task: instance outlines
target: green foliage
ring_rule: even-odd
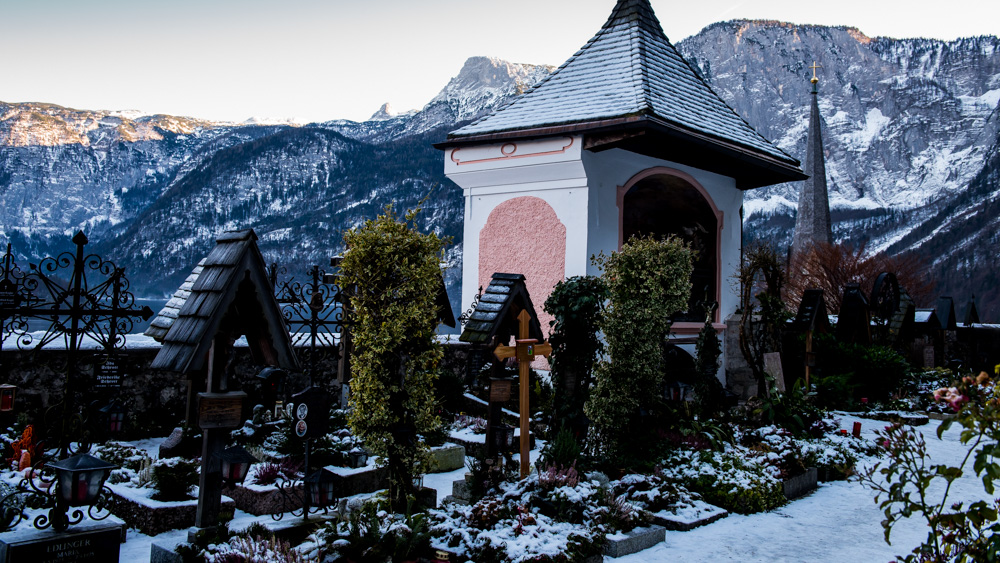
[[[158,460],[152,466],[153,482],[158,490],[154,496],[155,500],[166,501],[188,500],[190,489],[198,484],[198,464],[193,461],[175,457]]]
[[[723,406],[724,396],[724,389],[717,376],[720,365],[719,361],[722,353],[721,342],[715,329],[712,324],[712,315],[714,306],[706,312],[706,321],[698,336],[696,343],[695,374],[694,386],[701,416],[710,418],[719,412]]]
[[[561,467],[570,467],[575,465],[581,454],[581,449],[573,433],[568,427],[564,425],[555,436],[543,449],[540,455],[540,467],[556,466]]]
[[[653,428],[643,422],[643,416],[655,416],[663,403],[663,380],[662,349],[670,327],[670,315],[686,309],[691,289],[690,281],[694,252],[678,238],[670,237],[663,240],[632,239],[623,246],[620,252],[595,257],[593,262],[601,268],[610,299],[610,303],[599,324],[606,340],[606,351],[610,358],[599,362],[595,372],[596,383],[584,411],[592,422],[588,449],[607,460],[620,460],[634,442],[648,439],[648,434]]]
[[[384,214],[344,234],[346,250],[341,266],[343,285],[352,288],[351,303],[354,312],[353,341],[355,348],[351,386],[351,412],[349,422],[352,432],[363,440],[373,454],[387,460],[394,506],[403,503],[412,486],[412,475],[427,463],[428,448],[417,440],[417,434],[429,433],[440,425],[434,394],[434,384],[443,352],[435,337],[438,322],[436,300],[440,276],[440,267],[445,241],[433,233],[423,234],[416,231],[416,211],[409,211],[401,221],[388,206]]]
[[[924,436],[908,426],[896,423],[878,434],[890,459],[886,462],[869,468],[861,473],[860,481],[876,492],[876,501],[884,513],[883,527],[887,544],[893,527],[903,519],[920,514],[931,528],[926,541],[902,559],[909,562],[928,561],[1000,561],[1000,522],[998,518],[999,501],[975,501],[966,506],[964,502],[953,503],[949,501],[952,485],[971,467],[977,477],[981,478],[985,494],[992,498],[995,494],[995,482],[1000,476],[1000,389],[984,371],[978,378],[966,377],[952,387],[939,389],[934,395],[936,401],[946,404],[956,413],[956,419],[943,421],[937,431],[938,440],[954,425],[960,426],[959,442],[967,449],[957,465],[929,464]]]
[[[430,533],[426,514],[411,512],[412,504],[407,504],[406,515],[387,515],[379,501],[369,500],[351,513],[346,523],[342,522],[322,533],[328,542],[337,539],[337,556],[333,561],[389,562],[415,560],[430,549]]]
[[[823,418],[823,410],[815,405],[810,394],[806,391],[803,380],[798,380],[783,393],[776,392],[759,400],[760,404],[754,410],[754,414],[760,424],[773,425],[786,429],[798,437],[805,437],[814,424]]]
[[[861,398],[866,398],[871,402],[888,400],[890,396],[906,378],[910,368],[905,358],[890,348],[877,345],[866,346],[859,344],[837,342],[832,335],[815,335],[814,340],[818,370],[816,381],[819,403],[830,408],[851,408],[856,406]]]
[[[749,514],[773,509],[784,504],[785,500],[781,483],[756,462],[733,451],[717,452],[705,450],[697,451],[678,450],[664,461],[661,473],[664,480],[679,483],[690,490],[701,494],[706,502],[740,514]]]
[[[599,323],[608,291],[603,279],[595,276],[574,276],[556,284],[544,305],[544,310],[553,316],[549,341],[553,347],[550,359],[552,383],[555,392],[552,413],[552,428],[560,428],[565,422],[579,431],[583,429],[583,411],[593,380],[593,367],[603,347],[599,334]]]

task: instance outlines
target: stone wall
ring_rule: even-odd
[[[80,352],[79,384],[83,397],[79,404],[100,408],[116,397],[125,405],[127,411],[126,428],[123,438],[165,436],[183,421],[187,407],[188,386],[193,384],[195,392],[205,390],[203,381],[189,382],[185,377],[176,373],[149,368],[158,348],[129,349],[126,356],[122,388],[117,391],[99,391],[92,389],[94,353]],[[0,383],[10,383],[17,386],[15,413],[27,415],[29,422],[44,425],[46,411],[60,402],[65,382],[67,353],[62,350],[20,351],[3,350],[0,354]],[[256,375],[262,369],[252,359],[247,348],[237,347],[235,351],[235,383],[230,386],[248,393],[244,415],[249,420],[254,405],[265,403],[265,397]],[[456,342],[447,344],[442,369],[456,376],[443,380],[450,386],[458,385],[464,375],[467,344]],[[340,397],[340,385],[336,379],[336,356],[322,349],[323,353],[317,361],[316,385],[323,385],[336,397]],[[305,388],[309,379],[301,373],[290,375],[286,386],[289,394]],[[297,353],[304,370],[309,362],[309,349],[298,349]],[[459,388],[453,395],[455,400],[462,395]]]

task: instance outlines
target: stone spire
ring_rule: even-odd
[[[814,244],[821,243],[832,243],[832,235],[820,117],[817,98],[818,92],[815,71],[819,66],[814,63],[812,67],[813,71],[811,98],[811,109],[806,150],[804,172],[810,177],[803,182],[799,198],[791,252],[792,256],[804,251]]]

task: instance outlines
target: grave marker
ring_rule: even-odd
[[[529,455],[530,449],[529,423],[530,419],[529,401],[530,397],[530,362],[534,360],[536,356],[549,356],[553,348],[547,341],[538,344],[538,340],[529,338],[529,324],[532,318],[526,309],[517,316],[519,328],[515,346],[499,346],[494,350],[494,354],[500,361],[512,357],[517,359],[519,366],[519,385],[520,395],[519,399],[520,431],[520,470],[522,478],[528,476],[530,463]]]

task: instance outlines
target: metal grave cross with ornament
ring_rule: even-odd
[[[516,358],[519,366],[519,392],[520,436],[520,474],[522,478],[528,476],[530,463],[529,456],[530,445],[529,432],[529,420],[530,416],[529,403],[530,390],[529,379],[529,371],[530,363],[538,356],[548,357],[551,353],[552,348],[548,341],[540,342],[530,338],[529,324],[531,319],[531,314],[526,310],[522,310],[518,316],[518,335],[515,346],[497,346],[493,352],[497,359],[502,361],[508,358]]]

